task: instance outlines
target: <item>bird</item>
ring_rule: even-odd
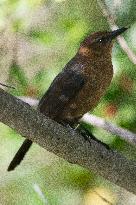
[[[79,48],[77,52],[73,58],[67,63],[63,69],[55,78],[46,92],[43,96],[40,101],[37,109],[43,114],[48,117],[63,125],[68,125],[74,127],[78,122],[81,117],[86,113],[93,110],[98,104],[102,96],[104,95],[112,80],[113,75],[112,54],[112,50],[114,39],[127,30],[129,28],[124,27],[111,31],[100,31],[89,34],[80,44]],[[14,170],[17,165],[19,165],[28,151],[32,144],[32,141],[26,138],[23,143],[15,155],[8,168],[8,171]]]

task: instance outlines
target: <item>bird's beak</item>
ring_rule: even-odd
[[[109,32],[108,36],[106,36],[110,39],[108,40],[113,40],[114,39],[121,34],[127,30],[129,28],[123,27],[122,28]]]

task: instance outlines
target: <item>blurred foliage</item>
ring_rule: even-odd
[[[54,78],[76,52],[82,39],[89,33],[100,30],[108,30],[109,26],[107,20],[103,15],[101,9],[95,0],[11,0],[0,0],[0,63],[1,77],[0,82],[7,82],[17,88],[14,90],[9,90],[14,96],[27,96],[39,99],[48,88]],[[113,204],[117,204],[134,205],[131,193],[122,198],[120,194],[121,190],[95,175],[80,167],[69,164],[63,160],[44,150],[37,145],[33,146],[23,162],[14,172],[8,173],[6,171],[9,163],[20,145],[22,141],[20,136],[14,131],[0,123],[0,160],[1,164],[0,171],[0,204],[5,205],[39,205],[43,204],[54,205],[81,205],[108,204],[103,198]],[[120,126],[136,132],[136,67],[122,50],[116,41],[113,51],[114,78],[110,87],[93,113],[107,119]],[[130,26],[130,29],[124,35],[129,47],[136,53],[136,40],[135,36],[136,30],[136,4],[135,0],[124,1],[110,0],[105,1],[111,13],[116,19],[117,26]],[[131,159],[135,159],[136,155],[135,149],[123,141],[105,131],[92,126],[83,124],[88,130],[93,132],[98,138],[106,143],[111,147],[118,150]],[[35,183],[40,189],[35,189]]]

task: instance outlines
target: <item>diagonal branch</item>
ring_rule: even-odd
[[[42,115],[42,114],[37,111],[33,110],[29,105],[0,89],[0,121],[12,128],[16,130],[17,132],[33,141],[49,151],[57,155],[74,164],[75,163],[84,167],[90,170],[121,187],[125,188],[127,190],[136,194],[136,161],[131,161],[127,159],[122,155],[115,151],[108,149],[100,143],[99,143],[92,139],[90,139],[90,142],[86,141],[83,137],[73,130],[64,128],[63,126]]]
[[[99,5],[102,11],[104,16],[106,17],[109,24],[111,28],[111,30],[119,29],[118,28],[118,27],[115,23],[115,17],[112,15],[110,13],[106,4],[103,0],[97,0],[97,2]],[[125,39],[123,38],[125,37],[119,36],[118,35],[117,39],[122,49],[127,55],[130,60],[133,64],[136,64],[136,55],[129,47]]]

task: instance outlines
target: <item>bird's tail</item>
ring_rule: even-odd
[[[16,167],[17,166],[18,166],[23,159],[27,152],[31,146],[32,145],[32,141],[28,139],[25,139],[23,143],[15,155],[10,164],[11,165],[9,165],[7,170],[10,171],[14,170]]]

